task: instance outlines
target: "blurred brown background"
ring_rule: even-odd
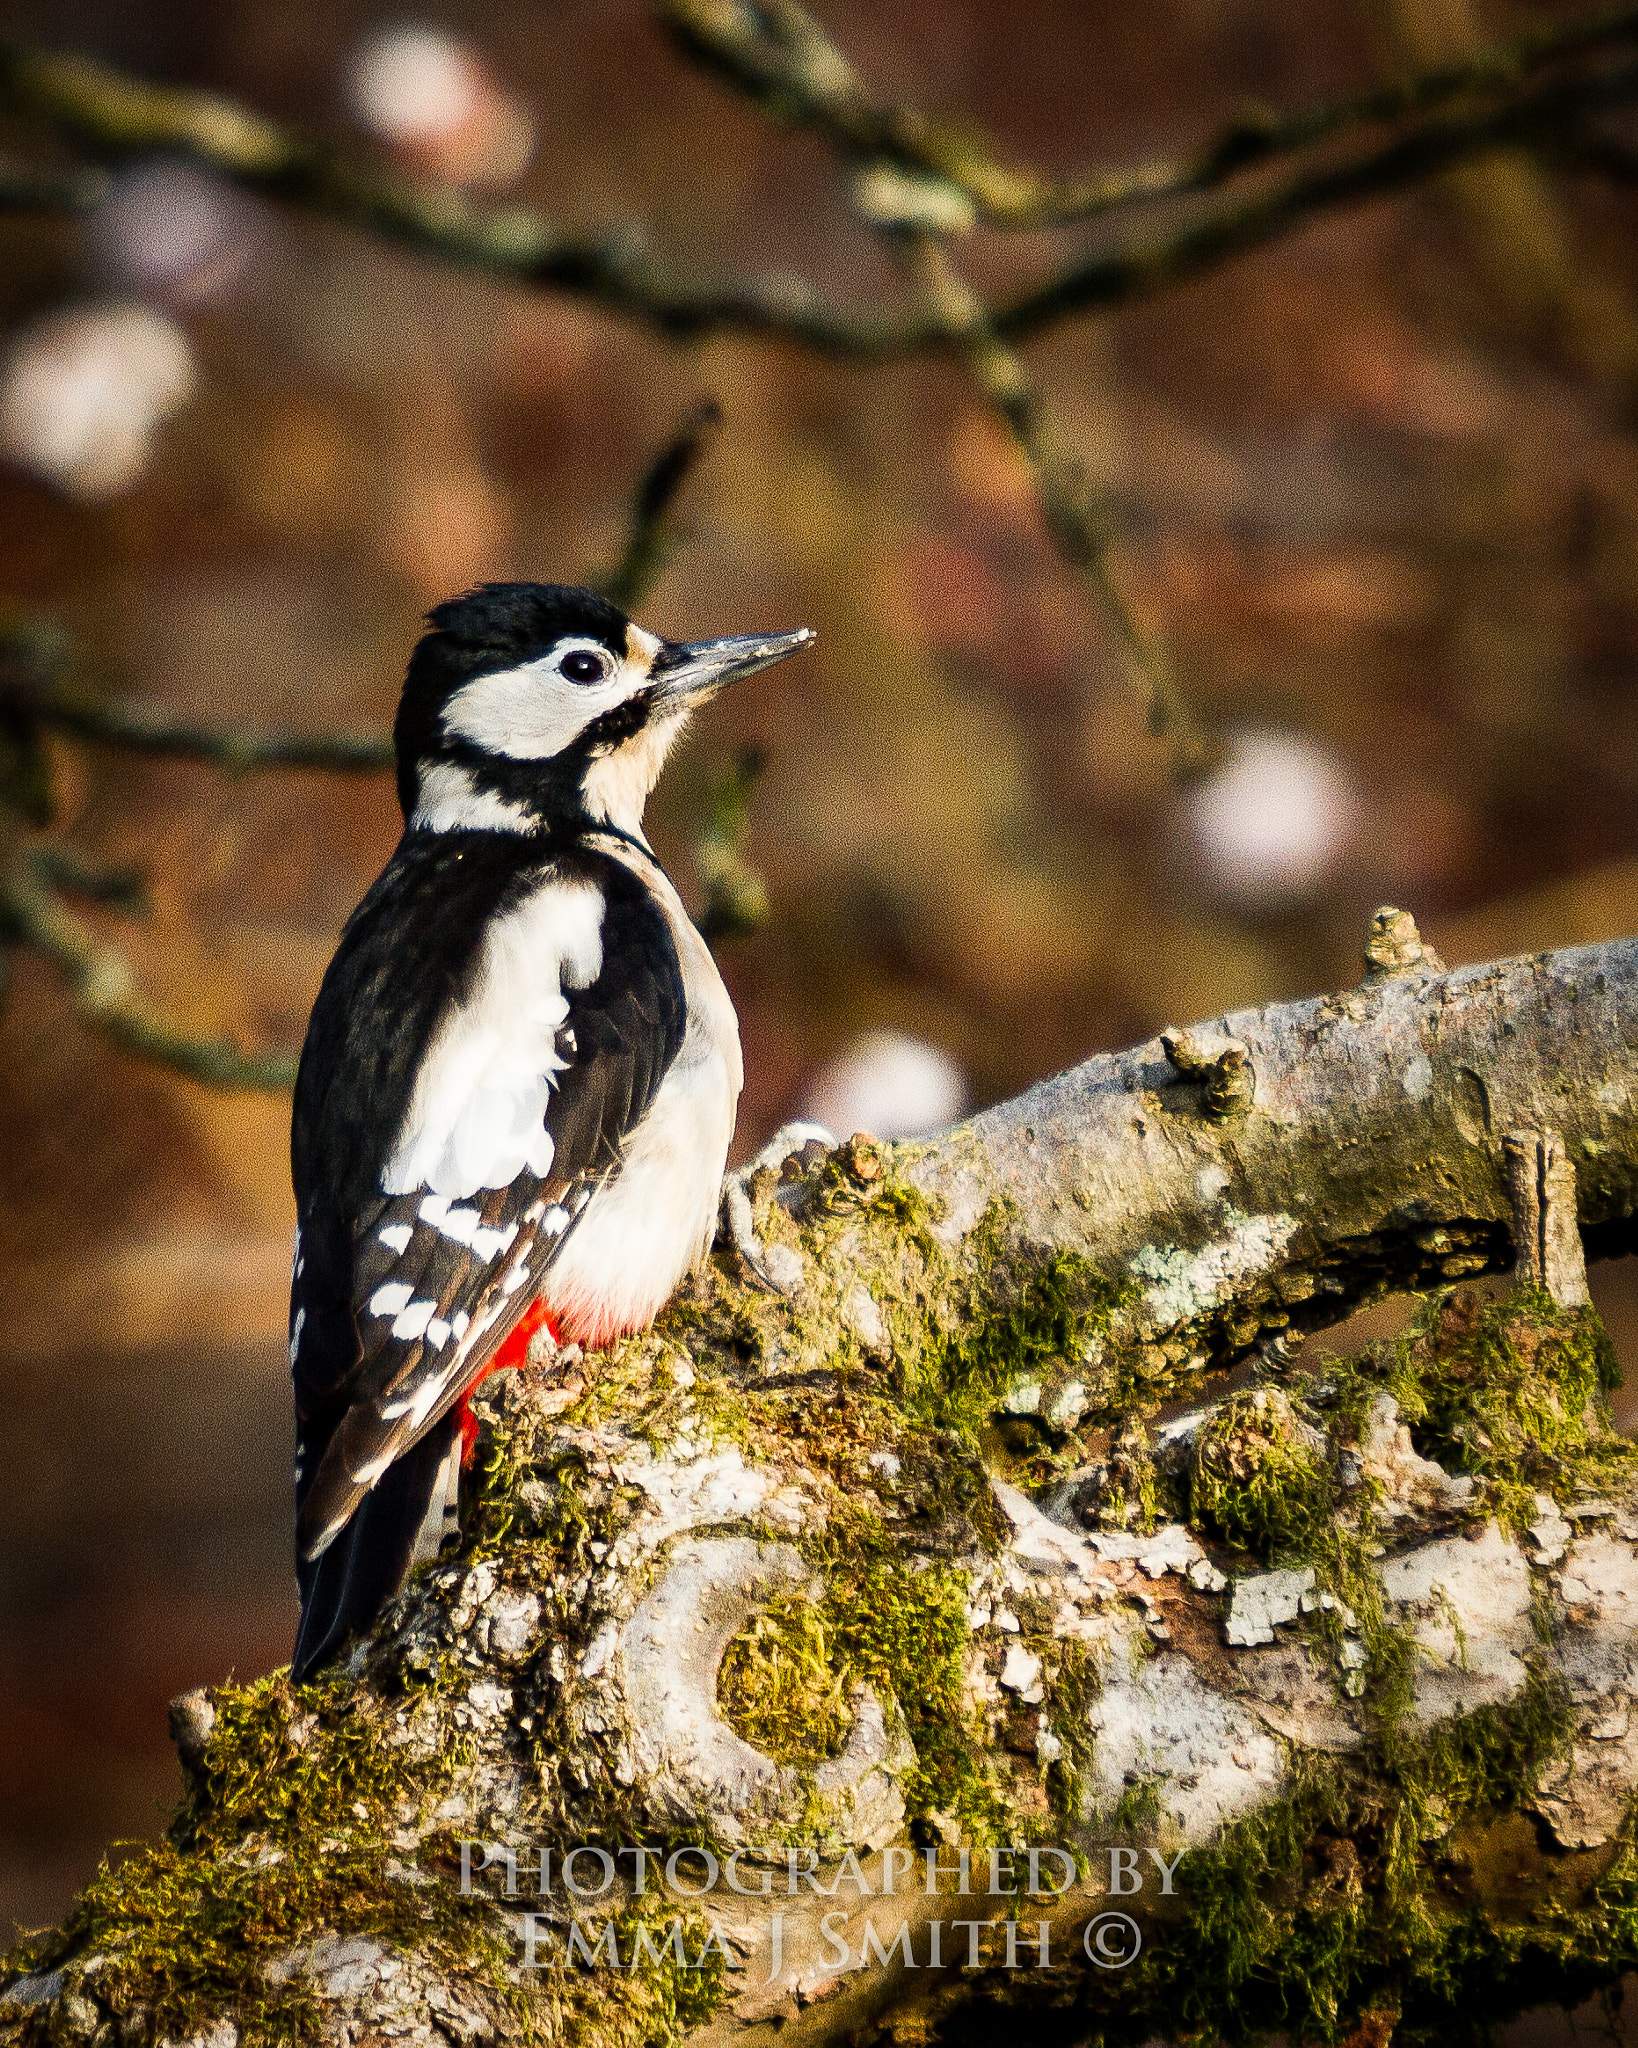
[[[1183,688],[1228,750],[1205,783],[1176,788],[1097,615],[1045,540],[1026,469],[947,362],[853,371],[750,340],[677,347],[576,303],[468,276],[267,207],[175,165],[128,167],[86,223],[0,218],[0,601],[62,625],[95,686],[224,719],[297,730],[386,725],[421,611],[478,578],[580,579],[615,557],[634,477],[691,403],[714,393],[727,427],[683,502],[687,539],[643,616],[675,635],[812,623],[820,648],[714,706],[660,790],[652,832],[687,888],[706,789],[743,742],[767,749],[748,848],[771,889],[771,922],[722,952],[747,1041],[741,1148],[805,1105],[840,1125],[935,1122],[1159,1025],[1352,980],[1371,908],[1398,900],[1453,962],[1638,931],[1638,441],[1638,197],[1501,159],[1305,230],[1141,309],[1068,323],[1028,352],[1064,434],[1111,502],[1119,573],[1142,616],[1170,635]],[[153,1832],[176,1783],[163,1706],[180,1689],[284,1662],[296,1612],[289,1568],[286,1102],[209,1092],[109,1050],[75,1021],[48,967],[17,953],[0,1018],[0,1368],[10,1439],[0,1571],[0,1920],[55,1917],[111,1836]],[[659,246],[704,268],[786,267],[857,299],[892,280],[819,140],[776,130],[677,55],[636,0],[451,5],[419,20],[302,0],[45,0],[5,9],[6,32],[81,48],[536,203],[571,226],[641,218]],[[824,17],[862,68],[888,89],[985,127],[1017,158],[1061,168],[1187,146],[1250,98],[1292,108],[1519,23],[1519,11],[1396,0],[1161,0],[1135,7],[834,2]],[[397,835],[389,779],[217,772],[54,742],[64,832],[92,856],[141,866],[153,900],[144,918],[92,912],[175,1015],[255,1044],[293,1046],[341,923]],[[1045,244],[976,235],[961,258],[991,284],[1032,271]],[[1624,1275],[1594,1276],[1635,1359]]]

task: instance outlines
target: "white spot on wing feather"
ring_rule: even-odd
[[[387,1226],[378,1232],[379,1241],[397,1254],[402,1254],[406,1249],[413,1233],[413,1226],[406,1223]]]
[[[289,1341],[289,1354],[292,1367],[296,1363],[305,1317],[305,1307],[298,1307],[292,1322]]]
[[[447,1381],[441,1375],[430,1379],[416,1391],[410,1412],[410,1421],[413,1428],[420,1427],[447,1388]]]
[[[396,1318],[392,1326],[392,1336],[396,1339],[407,1341],[423,1336],[437,1305],[434,1300],[412,1301]]]
[[[367,1306],[370,1313],[379,1317],[397,1316],[409,1304],[414,1290],[409,1284],[400,1282],[389,1282],[378,1288],[370,1298]]]

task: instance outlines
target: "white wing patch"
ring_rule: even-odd
[[[424,1187],[447,1201],[440,1214],[423,1203],[422,1217],[487,1259],[498,1255],[512,1239],[479,1230],[476,1211],[449,1208],[446,1203],[508,1185],[524,1170],[542,1179],[550,1172],[554,1148],[543,1119],[554,1076],[567,1065],[554,1043],[570,1007],[563,991],[588,986],[602,965],[603,894],[591,883],[551,878],[489,930],[472,993],[444,1020],[424,1059],[405,1123],[381,1177],[384,1194],[403,1194]]]

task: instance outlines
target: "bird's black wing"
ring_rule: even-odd
[[[305,1600],[297,1663],[305,1670],[370,1617],[403,1579],[437,1487],[453,1473],[454,1410],[544,1285],[551,1263],[597,1184],[618,1169],[627,1136],[646,1111],[680,1048],[686,1021],[680,965],[664,913],[623,862],[582,849],[523,860],[508,834],[438,835],[479,845],[423,847],[412,834],[352,923],[316,1006],[298,1085],[294,1154],[301,1232],[292,1297],[292,1359],[298,1402],[298,1572]],[[528,1008],[552,979],[551,961],[533,953],[533,983],[510,958],[499,990],[485,946],[500,918],[524,916],[532,949],[565,948],[560,1003]],[[426,1110],[425,1066],[440,1046],[455,1083],[476,1076],[463,1107],[460,1086],[442,1091],[434,1186],[387,1186],[406,1167],[429,1163],[414,1120]],[[451,1035],[492,1012],[496,1030],[513,1033],[497,1062],[448,1060]],[[529,1155],[499,1186],[463,1186],[461,1175],[494,1161],[496,1131]],[[368,1156],[336,1156],[336,1134],[350,1134]],[[585,931],[595,924],[595,962],[586,955]]]

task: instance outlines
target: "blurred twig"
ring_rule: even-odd
[[[231,773],[270,768],[304,768],[346,773],[372,772],[393,766],[395,750],[388,735],[282,735],[213,726],[158,708],[73,695],[64,681],[70,653],[62,636],[41,622],[0,621],[0,660],[15,672],[0,676],[0,825],[41,825],[54,815],[49,760],[37,742],[44,727],[122,751],[200,759]],[[247,1052],[229,1040],[195,1032],[161,1014],[143,995],[123,954],[84,923],[61,899],[67,892],[129,910],[144,905],[142,878],[129,870],[104,868],[68,845],[55,841],[23,848],[13,845],[0,873],[0,945],[24,945],[48,959],[65,979],[81,1018],[120,1046],[156,1064],[218,1088],[283,1091],[293,1084],[297,1061],[292,1054]],[[626,608],[640,601],[663,569],[672,545],[670,516],[678,494],[720,424],[720,409],[708,401],[695,409],[646,470],[635,494],[626,545],[604,588]],[[724,880],[706,906],[725,894],[743,829],[750,777],[744,774],[735,828],[723,828],[724,804],[715,799],[701,849],[720,840]],[[747,908],[759,879],[740,860],[741,919],[720,924],[719,934],[755,928]]]
[[[454,264],[586,297],[679,334],[724,326],[800,340],[831,353],[872,355],[893,344],[892,323],[825,307],[801,280],[755,278],[723,284],[689,280],[651,258],[633,227],[590,237],[567,234],[532,208],[475,204],[452,187],[401,177],[364,155],[316,140],[214,94],[154,84],[87,57],[12,43],[0,46],[0,106],[33,116],[111,161],[163,153],[183,156],[240,186],[359,228]]]
[[[337,773],[372,773],[393,766],[391,739],[375,734],[282,734],[210,726],[160,708],[120,701],[97,703],[72,697],[0,688],[0,703],[15,704],[45,726],[127,751],[204,760],[231,774],[269,768],[314,769]]]
[[[451,188],[401,178],[359,154],[321,143],[209,93],[157,86],[82,56],[0,45],[0,106],[32,115],[112,160],[164,151],[183,154],[232,181],[454,263],[586,297],[678,336],[721,328],[790,341],[845,360],[874,361],[961,345],[964,336],[920,307],[887,312],[835,304],[801,278],[758,276],[717,280],[688,279],[648,253],[632,229],[591,237],[569,236],[531,208],[478,206]],[[1528,47],[1509,44],[1373,94],[1265,125],[1278,147],[1247,151],[1244,122],[1181,168],[1105,174],[1105,206],[1202,190],[1249,164],[1400,114],[1408,124],[1386,145],[1224,204],[1180,226],[1057,269],[988,315],[998,337],[1016,340],[1077,312],[1156,292],[1288,232],[1317,211],[1401,189],[1458,162],[1506,146],[1550,147],[1556,133],[1588,111],[1638,97],[1638,72],[1630,65],[1607,66],[1541,87],[1515,82],[1552,59],[1638,38],[1638,14],[1626,9],[1538,34]],[[1454,95],[1482,90],[1498,104],[1454,117],[1436,111]],[[877,225],[892,225],[917,203],[914,195],[877,195]]]
[[[988,325],[980,302],[961,278],[942,243],[929,234],[916,233],[903,238],[908,262],[944,319],[967,329],[960,356],[988,406],[1005,422],[1031,468],[1045,523],[1064,561],[1089,580],[1104,613],[1114,627],[1134,683],[1146,701],[1149,730],[1165,745],[1174,779],[1186,783],[1208,768],[1217,751],[1176,682],[1165,645],[1138,619],[1113,572],[1109,552],[1110,535],[1106,514],[1081,466],[1056,444],[1038,393],[1019,355]]]
[[[606,597],[629,614],[643,602],[667,564],[677,542],[669,518],[676,499],[689,476],[708,451],[722,425],[721,409],[709,398],[696,406],[644,473],[634,498],[627,539],[619,561],[598,586]]]
[[[317,769],[343,773],[372,772],[393,766],[391,739],[373,734],[285,735],[216,726],[163,708],[118,700],[101,701],[76,693],[65,680],[69,652],[60,634],[45,624],[29,621],[0,624],[0,664],[10,664],[13,674],[0,673],[0,720],[53,729],[126,751],[200,759],[231,773],[271,767]]]
[[[1638,146],[1595,131],[1571,133],[1559,139],[1554,150],[1555,161],[1564,167],[1589,171],[1617,183],[1628,184],[1638,183]]]
[[[139,1056],[215,1087],[279,1091],[293,1085],[296,1061],[291,1056],[246,1053],[232,1041],[196,1033],[163,1015],[142,996],[125,956],[80,921],[52,891],[34,861],[17,859],[0,880],[0,922],[13,937],[47,958],[64,976],[80,1016],[104,1035]]]
[[[0,158],[0,212],[88,212],[106,196],[110,181],[107,173],[94,167],[75,166],[64,169],[24,163],[8,155]]]
[[[1486,51],[1284,118],[1262,109],[1242,114],[1197,152],[1051,179],[1030,168],[1008,165],[972,133],[872,96],[838,46],[797,0],[658,0],[659,16],[688,53],[717,70],[779,120],[813,126],[861,162],[881,161],[944,183],[964,195],[977,218],[1000,229],[1035,229],[1065,225],[1117,207],[1210,191],[1243,171],[1354,129],[1401,119],[1462,99],[1507,93],[1546,67],[1638,37],[1638,7],[1629,4],[1577,20],[1533,30]]]
[[[146,877],[140,869],[130,865],[110,866],[94,861],[76,849],[59,841],[34,848],[26,857],[41,883],[48,889],[130,911],[145,912],[151,908]]]
[[[708,798],[706,818],[696,844],[695,858],[705,894],[696,923],[707,942],[749,936],[764,926],[771,912],[766,882],[745,856],[751,798],[767,763],[763,749],[750,745],[739,748],[729,768],[715,779]]]
[[[1551,153],[1559,137],[1583,114],[1638,98],[1638,60],[1607,69],[1594,78],[1547,86],[1488,113],[1430,120],[1361,157],[1308,172],[1220,208],[1187,225],[1065,267],[1056,276],[998,308],[992,318],[995,331],[1008,340],[1024,339],[1076,313],[1148,297],[1274,240],[1307,218],[1421,184],[1453,166],[1501,149],[1527,147]]]
[[[1175,780],[1189,781],[1208,767],[1216,750],[1178,687],[1164,645],[1138,619],[1112,570],[1108,518],[1083,469],[1055,441],[1038,392],[1019,354],[997,334],[982,299],[962,277],[949,251],[947,220],[939,233],[937,211],[925,208],[916,192],[905,193],[906,210],[894,215],[891,192],[855,185],[854,200],[865,219],[885,235],[914,280],[931,322],[948,335],[983,400],[1009,429],[1030,467],[1046,527],[1065,562],[1091,584],[1101,610],[1113,626],[1133,681],[1147,701],[1149,729],[1165,744]],[[848,58],[795,0],[764,0],[759,14],[776,22],[805,90],[832,84],[862,102],[863,90]],[[748,14],[740,0],[680,0],[666,10],[740,21]],[[827,123],[835,139],[852,147],[850,134]]]

